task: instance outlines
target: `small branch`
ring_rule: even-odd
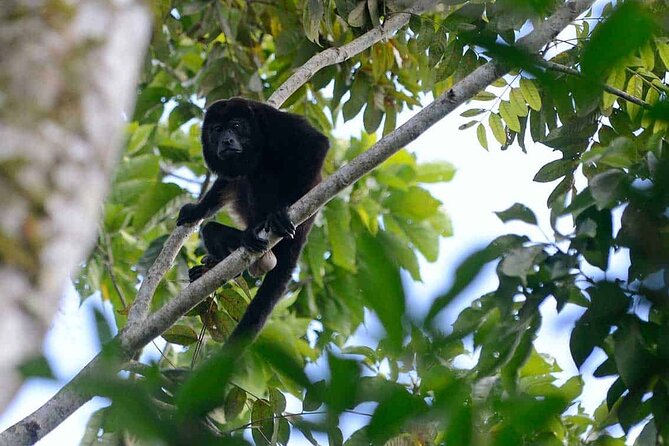
[[[602,82],[600,84],[604,90],[611,94],[619,97],[631,103],[633,103],[645,108],[650,108],[651,106],[647,102],[628,93]],[[553,62],[540,59],[539,64],[553,71],[559,72],[578,77],[582,77],[581,71]]]
[[[170,176],[179,180],[193,184],[200,185],[202,184],[202,182],[195,178],[190,178],[180,175],[161,165],[160,167],[160,171],[167,176]]]
[[[321,69],[328,66],[343,62],[360,53],[382,39],[391,35],[408,23],[412,15],[419,14],[428,10],[438,3],[436,0],[417,0],[407,12],[400,12],[392,15],[381,25],[367,32],[341,47],[331,47],[313,56],[303,65],[286,81],[280,87],[276,89],[266,103],[277,108]]]
[[[203,182],[202,182],[199,194],[198,199],[201,199],[205,194],[209,186],[211,179],[211,173],[208,169],[204,180]]]
[[[497,62],[491,61],[479,67],[401,126],[384,137],[370,149],[357,157],[314,188],[291,207],[289,214],[294,222],[301,223],[315,213],[338,193],[377,166],[400,149],[417,138],[426,130],[506,72],[504,66]],[[128,325],[114,340],[120,344],[122,354],[138,350],[161,334],[183,315],[223,283],[239,274],[258,258],[260,254],[251,254],[244,249],[238,249],[195,282],[189,285],[163,307],[144,320]],[[89,373],[93,373],[102,361],[99,354],[78,375],[50,400],[35,412],[0,434],[0,444],[26,444],[37,441],[49,432],[87,400],[89,396],[75,394],[72,389]],[[580,14],[592,5],[595,0],[573,0],[567,2],[550,17],[529,34],[518,41],[517,46],[528,52],[537,52]],[[161,262],[166,271],[176,255],[183,241],[193,230],[195,226],[177,227],[166,243],[156,263]],[[150,280],[154,291],[162,275],[156,276],[162,267],[153,265],[145,282]],[[137,298],[145,296],[147,308],[151,293],[142,292],[143,283]],[[272,247],[279,239],[273,235],[269,241]]]

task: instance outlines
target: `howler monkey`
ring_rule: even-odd
[[[266,250],[269,243],[257,234],[264,228],[284,237],[272,250],[276,259],[276,266],[266,265],[264,269],[272,269],[266,275],[257,293],[231,337],[235,340],[257,333],[264,324],[272,309],[285,290],[313,222],[313,217],[296,227],[290,220],[286,210],[321,180],[321,170],[329,145],[328,139],[299,115],[279,111],[265,104],[241,98],[234,98],[213,103],[206,111],[202,131],[203,154],[206,164],[217,177],[211,188],[198,203],[182,206],[176,225],[192,223],[212,215],[224,204],[229,202],[247,227],[243,231],[214,222],[208,222],[202,229],[201,234],[208,255],[205,268],[209,268],[241,246],[256,252]],[[201,268],[194,273],[198,276],[202,274]]]

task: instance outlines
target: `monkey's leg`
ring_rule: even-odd
[[[295,237],[296,228],[294,224],[291,220],[288,214],[288,207],[284,207],[269,214],[265,222],[264,227],[267,230],[275,233],[282,237],[291,239]]]
[[[242,246],[254,251],[261,251],[267,249],[267,241],[259,237],[253,229],[243,231],[215,222],[209,222],[203,228],[201,233],[205,247],[208,255],[203,258],[202,265],[197,265],[189,270],[189,278],[191,282],[196,280],[235,250]],[[264,255],[249,268],[249,272],[252,276],[257,277],[274,268],[276,261],[273,252],[269,251]]]
[[[189,278],[191,282],[196,280],[222,260],[241,245],[241,239],[243,235],[243,231],[214,222],[209,222],[201,229],[201,234],[205,248],[208,254],[202,259],[202,265],[197,265],[189,270]]]

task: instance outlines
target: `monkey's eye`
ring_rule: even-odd
[[[212,128],[213,131],[216,132],[220,132],[222,130],[222,126],[220,125],[214,125]]]
[[[239,122],[238,121],[235,121],[231,122],[231,127],[234,129],[239,129],[241,126]]]

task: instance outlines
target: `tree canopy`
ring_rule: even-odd
[[[667,145],[669,42],[669,8],[662,2],[526,0],[414,2],[370,0],[232,0],[206,1],[152,0],[153,32],[140,79],[134,113],[128,117],[126,142],[102,212],[97,244],[73,282],[82,300],[97,293],[114,307],[116,328],[101,327],[102,353],[66,390],[78,397],[54,396],[56,406],[67,408],[42,426],[47,407],[35,415],[42,436],[94,394],[109,397],[112,403],[91,418],[83,444],[104,444],[133,437],[147,444],[287,444],[300,436],[310,444],[463,445],[623,445],[630,428],[644,426],[635,444],[648,445],[669,441],[669,285],[669,154]],[[204,109],[214,101],[234,96],[252,98],[303,115],[322,132],[331,136],[337,124],[363,116],[361,133],[348,139],[333,138],[323,175],[330,179],[291,210],[301,222],[322,205],[289,291],[253,344],[241,353],[224,343],[256,292],[257,282],[245,274],[234,278],[252,260],[246,253],[227,260],[189,287],[187,269],[205,254],[194,229],[173,230],[179,207],[201,195],[211,182],[201,155],[200,130]],[[460,127],[486,150],[524,150],[532,142],[562,154],[535,173],[535,182],[556,184],[546,201],[550,214],[550,231],[542,241],[507,233],[467,256],[454,272],[453,284],[434,300],[424,320],[409,319],[401,273],[421,281],[420,258],[436,261],[440,238],[453,235],[449,217],[427,185],[450,181],[455,168],[447,162],[420,163],[403,146],[457,107],[464,123]],[[579,403],[584,381],[579,375],[560,382],[557,362],[533,348],[542,319],[540,306],[551,300],[558,308],[584,308],[571,333],[570,354],[579,369],[596,349],[607,356],[593,374],[616,378],[595,413],[587,413]],[[497,289],[472,301],[451,326],[440,326],[437,319],[490,262],[496,263]],[[160,358],[150,363],[137,362],[136,353],[161,332],[168,345]],[[502,220],[538,225],[534,211],[519,203],[496,215]],[[364,342],[353,333],[368,318],[378,318],[385,335],[376,342]],[[344,439],[341,427],[347,414],[361,418],[363,427]],[[624,279],[611,279],[613,255],[629,258]],[[396,125],[399,112],[414,108],[422,110],[403,126]],[[1,441],[26,428],[29,417],[1,435]],[[476,358],[472,368],[458,366],[461,354]],[[315,362],[328,372],[322,376],[309,370]],[[221,212],[218,221],[235,225],[230,216]]]

